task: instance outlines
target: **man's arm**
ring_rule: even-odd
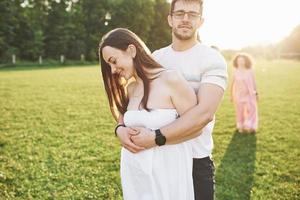
[[[166,138],[166,144],[174,144],[182,142],[196,137],[201,134],[201,130],[211,121],[213,120],[216,111],[222,99],[224,93],[224,89],[217,85],[208,83],[203,83],[200,87],[197,95],[198,101],[197,105],[186,112],[179,118],[173,122],[159,129]],[[155,132],[145,128],[133,127],[136,130],[140,132],[138,135],[132,137],[133,142],[137,145],[142,147],[149,148],[156,146],[155,141]]]
[[[167,144],[172,144],[181,142],[195,137],[201,134],[200,130],[206,126],[209,122],[213,120],[214,115],[222,99],[226,85],[228,76],[227,71],[227,65],[225,60],[222,55],[213,50],[208,50],[206,55],[208,62],[203,69],[204,72],[201,78],[201,84],[199,89],[197,95],[198,104],[186,112],[179,118],[170,124],[165,126],[160,129],[162,133],[167,139]],[[155,141],[155,132],[148,129],[134,127],[134,129],[139,131],[139,135],[132,137],[132,141],[136,144],[143,147],[150,148],[156,146]]]
[[[197,96],[198,100],[198,104],[172,123],[168,125],[163,127],[160,129],[167,139],[167,144],[171,144],[178,143],[194,138],[201,134],[201,130],[210,122],[212,121],[219,105],[223,97],[224,91],[221,87],[214,84],[207,83],[203,83],[200,87]]]

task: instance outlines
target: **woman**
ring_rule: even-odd
[[[118,28],[107,33],[102,39],[99,49],[99,57],[101,64],[102,75],[112,114],[117,119],[118,115],[124,115],[124,122],[126,126],[141,126],[155,130],[173,121],[189,109],[196,105],[197,101],[196,96],[192,88],[190,88],[187,82],[179,73],[170,70],[166,70],[151,57],[150,52],[140,38],[130,31],[126,29]],[[145,150],[135,154],[130,152],[123,147],[121,151],[121,180],[124,200],[143,200],[145,199],[162,200],[184,200],[194,199],[192,175],[192,149],[188,142],[172,145],[166,145]],[[121,79],[125,80],[125,84]]]
[[[233,76],[233,79],[231,87],[231,98],[235,105],[236,113],[236,124],[238,132],[243,133],[247,132],[248,133],[256,133],[258,126],[258,115],[257,108],[258,94],[254,74],[252,70],[252,61],[249,55],[244,53],[240,53],[235,56],[233,61],[233,65],[235,69]]]

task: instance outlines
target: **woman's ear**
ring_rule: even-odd
[[[135,58],[136,54],[136,48],[133,44],[129,44],[127,50],[129,54],[130,54],[132,58]]]

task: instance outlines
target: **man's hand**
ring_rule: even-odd
[[[135,144],[131,141],[131,137],[139,134],[139,132],[131,128],[127,127],[119,127],[117,130],[117,135],[120,141],[122,146],[128,150],[133,153],[137,153],[145,149],[145,148],[142,147]]]
[[[135,145],[137,145],[145,148],[148,149],[153,147],[156,146],[155,139],[155,132],[145,128],[139,127],[131,127],[131,128],[140,133],[133,135],[131,135],[131,139]]]

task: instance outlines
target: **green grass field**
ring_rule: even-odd
[[[107,102],[100,76],[100,68],[96,66],[87,67],[17,68],[0,70],[0,199],[122,199],[119,172],[119,156],[120,146],[118,140],[114,136],[113,129],[115,124],[108,109]],[[262,60],[257,62],[255,69],[260,97],[259,107],[260,127],[257,135],[242,135],[235,133],[235,123],[233,106],[229,100],[228,90],[217,114],[217,119],[214,135],[215,146],[213,155],[216,167],[216,200],[239,200],[256,199],[267,200],[300,199],[300,62],[283,60],[271,61]]]

